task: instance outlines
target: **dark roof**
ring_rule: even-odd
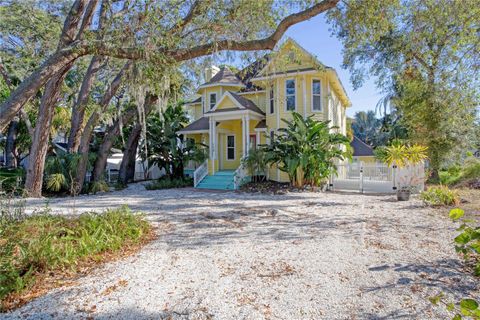
[[[353,139],[350,144],[353,149],[353,156],[374,156],[373,148],[358,138],[359,137],[354,136]]]
[[[272,54],[267,54],[252,63],[240,71],[237,75],[244,83],[246,87],[241,90],[242,92],[246,92],[262,90],[261,88],[252,84],[251,79],[258,75],[258,74],[265,66],[271,58]]]
[[[209,119],[205,117],[202,117],[195,121],[190,124],[184,128],[178,131],[180,133],[183,131],[200,131],[209,130]]]
[[[240,86],[244,85],[243,84],[240,78],[226,66],[222,66],[218,72],[207,82],[201,85],[209,85],[219,83],[237,84]]]
[[[197,99],[184,103],[186,104],[197,104],[201,103],[202,97],[198,97]]]
[[[265,114],[260,108],[256,106],[254,102],[239,95],[233,92],[229,91],[227,92],[242,106],[246,109],[253,111],[262,115],[266,115]],[[213,111],[209,111],[206,113],[216,113],[232,111],[236,111],[241,110],[240,108],[236,107],[232,108],[230,108],[218,109]]]
[[[255,129],[260,129],[267,128],[266,121],[267,120],[262,120],[256,125]]]

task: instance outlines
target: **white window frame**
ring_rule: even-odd
[[[284,102],[285,100],[285,106],[284,108],[285,112],[296,112],[297,110],[297,96],[296,79],[294,78],[288,78],[286,79],[285,80],[285,97]],[[287,92],[287,82],[290,81],[291,79],[294,83],[294,88],[295,92],[293,96],[294,96],[294,109],[292,110],[288,110],[288,107],[287,98],[293,95],[288,95]]]
[[[275,112],[275,96],[274,87],[272,84],[269,91],[269,104],[268,106],[269,110],[269,114],[274,114]],[[272,103],[273,105],[273,113],[272,110]]]
[[[210,92],[208,95],[208,107],[209,107],[208,111],[211,111],[218,102],[218,93],[216,92]],[[215,103],[212,107],[211,99],[211,96],[214,95],[215,95]]]
[[[312,78],[311,83],[311,112],[315,113],[319,113],[323,112],[322,93],[322,80],[318,78]],[[320,93],[318,94],[314,94],[313,89],[313,85],[314,81],[319,81],[320,83]],[[319,110],[315,110],[314,107],[314,96],[319,96],[320,98],[320,108]]]
[[[236,159],[236,136],[234,135],[226,135],[226,142],[225,140],[226,148],[226,153],[225,155],[226,161],[235,161]],[[234,155],[233,159],[229,159],[228,149],[229,149],[228,143],[229,137],[233,137],[233,145]]]

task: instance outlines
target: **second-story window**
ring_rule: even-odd
[[[312,111],[320,111],[322,110],[321,101],[321,84],[320,80],[316,79],[313,79],[312,82]]]
[[[274,89],[273,84],[270,88],[269,95],[269,102],[270,114],[273,114],[275,110],[274,103],[275,105],[274,98],[275,100],[274,93]]]
[[[286,106],[286,110],[289,111],[295,111],[296,107],[296,93],[295,80],[293,79],[289,79],[285,81],[285,86]]]
[[[217,94],[215,93],[211,93],[209,97],[209,104],[210,110],[214,107],[217,101]]]

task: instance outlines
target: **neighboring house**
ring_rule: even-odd
[[[373,148],[369,145],[364,142],[360,139],[354,135],[353,139],[350,144],[353,150],[352,163],[354,163],[375,164],[376,160],[374,155]]]
[[[204,173],[199,187],[213,187],[223,189],[231,189],[239,186],[232,184],[233,172],[239,168],[242,157],[246,156],[248,151],[260,144],[268,143],[273,132],[287,125],[280,119],[291,119],[291,114],[294,110],[306,117],[312,115],[319,120],[330,120],[340,133],[346,134],[346,108],[350,106],[350,101],[335,70],[324,65],[292,39],[287,39],[278,51],[265,57],[236,74],[227,67],[218,68],[214,66],[205,70],[205,83],[199,86],[197,92],[199,97],[184,105],[194,121],[179,132],[187,137],[203,143],[209,146],[208,176],[202,179],[207,170],[200,168]],[[287,174],[272,166],[267,173],[270,180],[285,182],[289,180]]]

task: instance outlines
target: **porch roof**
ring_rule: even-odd
[[[209,128],[209,119],[205,117],[201,117],[190,124],[184,128],[178,131],[180,133],[192,133],[197,132],[199,133],[204,132],[208,132]]]

